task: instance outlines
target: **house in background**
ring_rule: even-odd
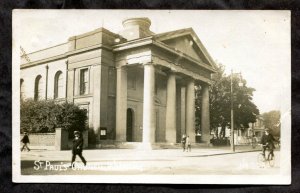
[[[252,134],[259,139],[263,136],[265,128],[263,117],[259,115],[258,117],[257,115],[256,122],[254,123],[250,123],[249,126],[250,130],[249,128],[249,134],[251,131],[251,135]]]
[[[131,18],[123,21],[124,30],[119,34],[114,33],[104,28],[100,28],[86,33],[71,37],[64,43],[21,56],[21,71],[20,90],[22,98],[34,98],[35,100],[52,99],[59,101],[67,101],[72,102],[87,110],[88,116],[89,132],[93,133],[96,139],[96,143],[101,143],[102,140],[112,140],[116,142],[137,142],[146,147],[158,142],[167,143],[178,143],[183,133],[190,136],[192,142],[195,142],[195,84],[200,84],[202,92],[201,136],[203,142],[209,143],[210,135],[209,100],[209,86],[211,82],[211,75],[214,71],[214,62],[192,28],[182,29],[164,33],[156,34],[150,30],[151,22],[148,18]]]

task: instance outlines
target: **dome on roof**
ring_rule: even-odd
[[[144,29],[148,29],[148,31],[151,24],[151,22],[149,18],[143,17],[139,17],[141,18],[131,18],[125,19],[122,23],[125,29],[126,28],[136,26],[138,26]]]

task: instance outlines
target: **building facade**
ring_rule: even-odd
[[[99,29],[69,38],[67,42],[59,45],[23,55],[21,59],[21,78],[20,82],[21,98],[32,98],[36,100],[49,99],[72,102],[87,110],[89,130],[95,134],[97,143],[101,141],[101,135],[105,135],[107,139],[123,142],[140,142],[146,146],[158,142],[174,143],[179,142],[183,133],[190,136],[192,142],[195,142],[195,85],[201,85],[202,99],[201,129],[202,141],[208,143],[210,138],[209,99],[209,86],[211,82],[211,75],[214,71],[214,62],[192,28],[178,30],[164,33],[156,34],[150,31],[151,21],[147,18],[131,18],[123,21],[124,30],[118,35],[104,28]]]

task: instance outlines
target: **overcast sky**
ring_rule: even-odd
[[[290,40],[290,13],[287,11],[172,11],[152,11],[142,10],[138,11],[128,10],[92,10],[87,11],[77,10],[62,11],[28,10],[19,10],[14,13],[14,37],[15,45],[21,45],[28,53],[67,41],[68,37],[76,35],[93,30],[102,26],[113,32],[118,33],[122,30],[122,21],[127,18],[132,17],[148,17],[152,23],[150,30],[157,33],[192,27],[214,60],[218,63],[222,63],[226,68],[226,73],[229,74],[231,69],[235,72],[241,72],[244,79],[246,79],[248,86],[255,88],[254,97],[254,102],[258,107],[261,113],[273,110],[278,110],[282,109],[282,105],[290,104],[281,101],[290,100],[291,83]]]

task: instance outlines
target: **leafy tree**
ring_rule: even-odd
[[[31,99],[26,100],[21,100],[21,106],[20,111],[21,131],[27,131],[35,133],[36,132],[54,132],[56,128],[62,128],[67,130],[71,132],[75,130],[75,129],[81,131],[85,129],[86,125],[87,116],[85,110],[81,109],[77,106],[75,104],[66,102],[59,104],[52,100],[47,100],[35,101]]]
[[[275,136],[280,136],[280,111],[272,110],[274,111],[267,112],[262,114],[262,115],[264,122],[265,127],[270,129],[272,134]]]
[[[216,69],[216,73],[212,75],[212,84],[210,87],[210,119],[211,129],[215,129],[218,127],[222,127],[221,134],[224,138],[225,134],[225,130],[226,126],[230,127],[231,121],[231,95],[230,91],[231,83],[231,75],[226,75],[224,71],[225,71],[225,67],[223,65],[219,64]],[[253,91],[254,93],[255,89],[247,86],[247,81],[238,75],[234,74],[232,78],[233,88],[233,99],[234,121],[234,128],[247,128],[250,126],[248,124],[256,121],[256,116],[260,113],[256,106],[252,101]],[[196,117],[201,117],[201,85],[196,90],[197,95],[196,100]],[[197,123],[195,124],[200,124],[201,120],[196,118]],[[240,87],[239,84],[240,80],[244,86]]]

